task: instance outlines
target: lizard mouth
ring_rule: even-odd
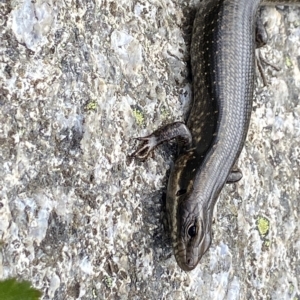
[[[185,243],[179,242],[174,249],[174,255],[178,264],[182,270],[186,271],[190,271],[194,269],[198,264],[202,256],[199,259],[198,253],[198,249],[193,247],[192,249],[188,250],[186,248],[184,244]]]

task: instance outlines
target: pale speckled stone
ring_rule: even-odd
[[[256,95],[248,138],[239,161],[244,177],[238,184],[226,186],[221,195],[214,214],[214,239],[210,249],[196,269],[189,273],[182,272],[176,264],[163,224],[165,218],[162,196],[166,189],[168,170],[174,158],[168,146],[160,146],[145,163],[134,162],[126,165],[127,157],[134,145],[133,137],[147,134],[163,123],[184,119],[191,99],[191,85],[188,79],[188,56],[190,27],[192,20],[190,9],[195,7],[198,1],[85,1],[17,0],[0,2],[2,16],[0,63],[0,174],[0,235],[1,239],[0,278],[15,277],[29,280],[43,292],[43,299],[290,299],[300,298],[300,252],[299,192],[300,188],[300,107],[299,100],[300,12],[298,8],[268,8],[261,12],[271,39],[261,51],[266,60],[282,68],[279,72],[269,67],[264,68],[270,85],[263,88],[258,74]],[[257,218],[264,215],[270,222],[267,246],[257,230]],[[133,113],[136,108],[144,117],[141,125],[137,123]]]
[[[37,48],[47,43],[47,35],[56,17],[56,12],[52,10],[53,5],[52,1],[48,1],[38,0],[34,2],[30,0],[26,0],[22,3],[18,4],[11,14],[12,18],[12,29],[19,43],[26,44],[26,47],[33,51],[39,50]]]

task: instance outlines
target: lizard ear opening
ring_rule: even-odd
[[[185,189],[181,189],[176,192],[176,196],[180,196],[186,193],[187,190]]]

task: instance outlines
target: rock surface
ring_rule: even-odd
[[[1,17],[0,88],[0,221],[1,254],[0,259],[0,278],[14,277],[30,280],[35,287],[42,290],[45,299],[300,299],[300,101],[300,9],[295,7],[265,8],[261,13],[270,37],[268,44],[260,52],[267,60],[282,69],[277,71],[266,65],[264,69],[269,85],[265,88],[258,73],[251,127],[239,163],[244,175],[238,184],[227,186],[222,192],[214,214],[214,236],[211,248],[194,271],[187,273],[180,270],[175,261],[163,224],[165,217],[163,195],[166,190],[168,171],[174,159],[174,148],[164,145],[155,150],[155,156],[144,163],[132,162],[128,164],[127,157],[134,145],[133,137],[145,135],[164,123],[184,119],[191,97],[191,83],[189,79],[189,48],[191,28],[196,1],[130,1],[104,1],[2,0],[0,4]]]

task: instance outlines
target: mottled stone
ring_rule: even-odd
[[[175,261],[163,223],[165,218],[163,197],[166,187],[168,172],[173,160],[174,147],[162,146],[155,151],[155,156],[144,163],[134,162],[127,164],[127,156],[135,143],[131,138],[149,133],[163,123],[184,119],[191,99],[191,86],[188,67],[190,38],[194,1],[179,2],[165,1],[87,1],[16,0],[0,2],[1,19],[0,82],[0,235],[1,239],[0,278],[16,277],[28,280],[37,288],[42,290],[44,299],[290,299],[300,298],[300,253],[299,191],[300,187],[300,71],[300,12],[298,8],[268,8],[262,12],[271,41],[260,51],[266,60],[280,67],[280,72],[266,65],[265,72],[269,85],[264,87],[257,73],[256,95],[248,138],[239,162],[244,176],[240,182],[226,187],[221,194],[214,217],[214,237],[212,246],[195,270],[189,273],[181,271]],[[264,236],[259,233],[257,224],[260,217],[269,220],[269,228]]]

